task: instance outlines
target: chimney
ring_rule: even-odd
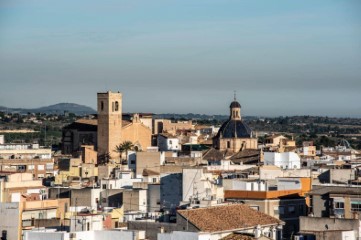
[[[255,238],[260,238],[262,233],[262,229],[260,225],[258,224],[255,229]]]

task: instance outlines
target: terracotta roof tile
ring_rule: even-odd
[[[223,240],[256,240],[256,238],[252,237],[252,236],[240,234],[235,233],[231,233],[233,234],[230,234],[220,239]]]
[[[275,218],[261,212],[252,209],[248,206],[243,204],[233,204],[229,205],[224,205],[211,207],[207,208],[203,208],[187,210],[179,210],[178,213],[185,218],[196,227],[201,231],[212,232],[225,231],[248,228],[256,227],[258,224],[263,225],[282,224],[283,222]]]
[[[144,169],[142,173],[142,176],[152,176],[159,175],[159,172],[154,171],[149,169]]]
[[[213,161],[218,161],[224,159],[224,154],[220,151],[213,148],[212,148],[208,150],[206,150],[203,154],[203,158],[204,160]]]

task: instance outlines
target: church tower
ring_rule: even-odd
[[[230,119],[235,120],[241,120],[241,106],[237,100],[236,101],[236,97],[235,95],[234,100],[230,105]]]
[[[122,118],[122,94],[118,92],[119,93],[113,93],[109,91],[105,93],[97,93],[97,102],[98,124],[97,134],[98,154],[109,153],[112,158],[116,158],[119,154],[114,151],[117,145],[121,144]]]

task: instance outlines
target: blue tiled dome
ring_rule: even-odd
[[[223,123],[223,124],[219,130],[216,137],[227,138],[250,138],[252,135],[252,130],[241,120],[230,119]]]

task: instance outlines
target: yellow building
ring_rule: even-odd
[[[80,119],[73,123],[63,128],[63,137],[62,141],[63,147],[63,154],[71,154],[82,150],[83,154],[83,162],[90,163],[94,163],[94,156],[109,153],[113,159],[118,159],[120,154],[115,151],[117,145],[118,145],[125,141],[131,141],[135,147],[135,150],[145,150],[151,146],[152,132],[149,121],[151,115],[149,114],[145,117],[140,117],[139,114],[134,114],[131,120],[123,120],[122,113],[122,97],[121,93],[116,93],[109,92],[105,93],[98,93],[98,115],[97,119]],[[88,145],[93,145],[97,152],[96,152]]]

